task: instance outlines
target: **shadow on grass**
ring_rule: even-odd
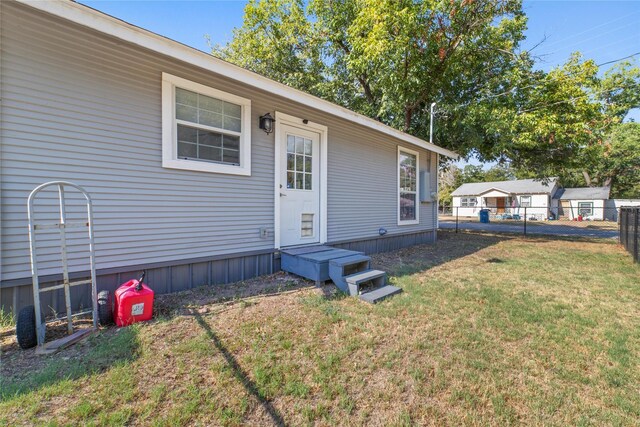
[[[66,380],[73,380],[104,371],[118,364],[126,363],[138,358],[139,350],[138,327],[133,326],[119,329],[112,328],[64,350],[52,355],[35,355],[35,349],[21,350],[17,348],[3,353],[0,383],[0,402],[55,385]]]
[[[372,255],[372,266],[385,271],[391,276],[400,277],[425,271],[448,262],[474,254],[483,249],[497,244],[502,241],[517,238],[514,236],[464,232],[457,233],[439,230],[437,244],[428,244],[410,247],[389,252]]]
[[[229,366],[233,371],[234,376],[241,382],[247,392],[257,399],[270,416],[274,424],[278,426],[285,426],[286,424],[282,416],[277,410],[266,398],[260,391],[254,382],[248,376],[239,364],[234,356],[224,345],[220,339],[211,328],[209,324],[203,319],[202,315],[198,313],[194,313],[194,317],[218,350],[223,356]]]

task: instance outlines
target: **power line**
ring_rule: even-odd
[[[638,55],[640,55],[640,51],[630,55],[617,59],[599,64],[596,66],[600,67],[604,65],[606,65],[617,62],[634,57]]]

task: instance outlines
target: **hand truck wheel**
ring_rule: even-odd
[[[35,307],[31,305],[22,308],[18,313],[16,325],[16,335],[18,344],[22,349],[26,349],[34,347],[37,345],[37,333],[36,324]],[[44,322],[44,315],[41,314],[42,321]]]

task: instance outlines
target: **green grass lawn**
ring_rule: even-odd
[[[438,243],[374,256],[374,266],[385,268],[405,292],[373,307],[350,297],[328,296],[328,289],[308,287],[272,296],[246,298],[200,306],[202,299],[197,292],[167,299],[173,304],[162,318],[129,328],[105,330],[85,343],[45,359],[4,346],[0,424],[103,425],[255,424],[320,425],[639,425],[640,415],[640,269],[616,243],[442,233]],[[211,296],[211,287],[201,293]]]

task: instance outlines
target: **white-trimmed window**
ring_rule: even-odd
[[[418,183],[418,172],[419,156],[418,152],[404,148],[398,147],[398,225],[419,224],[419,215],[418,200],[417,196],[419,192]]]
[[[251,101],[219,90],[168,74],[163,73],[162,90],[163,134],[163,167],[207,172],[244,175],[251,175],[251,140],[250,129]]]
[[[520,196],[520,207],[531,207],[531,196]]]
[[[475,197],[467,197],[465,198],[461,198],[461,207],[473,207],[477,206],[477,198]]]

